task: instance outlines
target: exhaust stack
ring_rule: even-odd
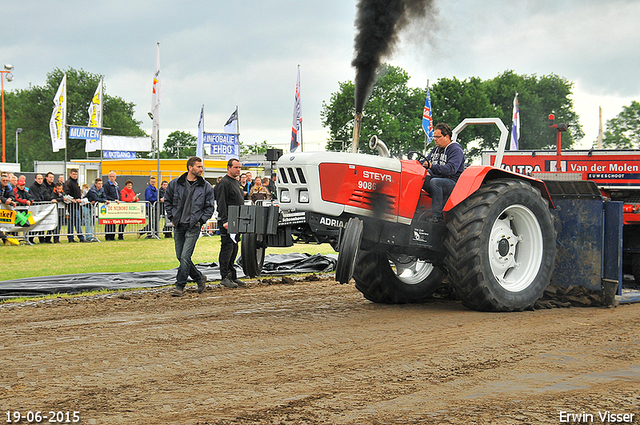
[[[353,136],[352,151],[353,153],[357,153],[358,149],[362,119],[362,112],[360,111],[361,112],[356,112],[355,116],[354,125]]]
[[[377,149],[378,152],[380,156],[385,157],[390,157],[390,154],[386,145],[382,140],[378,139],[376,135],[372,136],[369,142],[369,148],[373,150],[373,149]]]

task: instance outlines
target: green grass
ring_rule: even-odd
[[[0,274],[0,281],[21,278],[70,274],[108,272],[112,273],[163,270],[175,268],[179,264],[175,256],[174,239],[137,239],[135,235],[125,235],[125,240],[106,242],[101,238],[102,243],[82,243],[68,244],[64,237],[61,244],[42,244],[15,246],[0,246],[0,255],[3,270]],[[220,236],[199,238],[192,258],[195,263],[217,262],[220,248]],[[266,254],[276,254],[294,252],[314,254],[324,254],[335,253],[329,244],[318,245],[310,244],[295,244],[291,248],[267,248]]]

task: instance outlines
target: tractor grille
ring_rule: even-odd
[[[347,205],[367,209],[374,209],[374,205],[376,211],[388,213],[387,212],[395,211],[397,207],[397,197],[377,192],[372,192],[361,190],[354,190],[348,201]]]
[[[290,184],[288,183],[297,184],[306,184],[307,182],[302,168],[298,167],[280,167],[278,175],[284,184]]]

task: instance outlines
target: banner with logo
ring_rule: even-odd
[[[102,128],[102,113],[103,109],[102,92],[103,80],[102,77],[93,96],[88,110],[89,118],[88,127],[97,128]],[[100,142],[100,137],[86,139],[85,152],[93,152],[101,149]]]
[[[67,105],[66,82],[66,75],[65,73],[53,101],[55,106],[54,106],[49,125],[53,152],[57,152],[61,149],[66,149],[66,109]]]
[[[136,152],[132,151],[120,151],[104,150],[103,153],[103,158],[108,159],[136,159],[137,157]]]
[[[227,160],[233,158],[239,158],[239,134],[221,133],[203,133],[203,141],[207,155],[218,156],[224,155]]]
[[[146,224],[145,203],[125,202],[117,203],[113,202],[109,204],[100,204],[99,213],[98,217],[100,225],[119,224]]]
[[[57,228],[58,221],[57,204],[44,204],[42,205],[34,205],[24,208],[17,207],[15,209],[5,206],[0,207],[0,230],[7,232],[46,231],[53,230]]]

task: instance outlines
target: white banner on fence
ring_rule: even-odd
[[[148,152],[152,151],[151,138],[147,137],[134,137],[124,136],[102,135],[102,149],[106,151],[108,150],[117,151],[125,151]]]
[[[58,217],[56,204],[44,204],[42,205],[33,205],[26,208],[18,208],[14,209],[4,206],[0,207],[0,230],[7,232],[47,231],[56,229]]]

